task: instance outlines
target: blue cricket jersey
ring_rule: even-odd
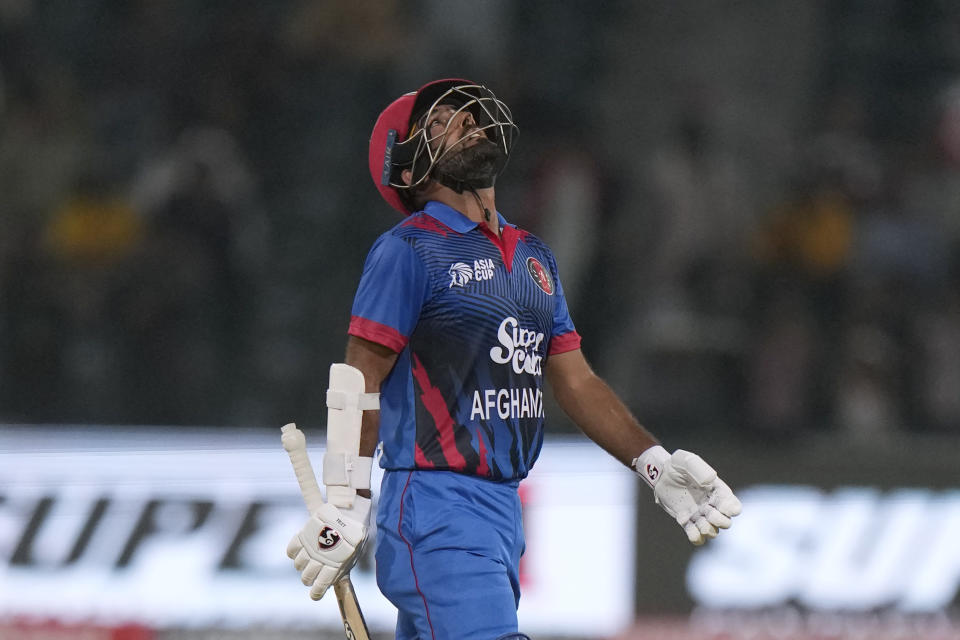
[[[381,387],[380,438],[384,446],[380,465],[386,469],[449,470],[496,480],[523,479],[541,451],[544,421],[543,372],[547,356],[580,348],[580,338],[569,315],[552,252],[540,239],[501,220],[501,237],[440,202],[429,202],[423,212],[413,214],[378,239],[368,255],[354,303],[349,334],[384,345],[399,353],[397,363]]]

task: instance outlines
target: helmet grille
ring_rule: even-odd
[[[446,145],[441,142],[446,138],[450,126],[462,112],[469,110],[477,126],[468,135],[480,130],[503,151],[505,158],[509,156],[518,131],[508,107],[483,85],[468,83],[441,86],[439,95],[418,94],[411,119],[410,132],[405,140],[394,143],[385,158],[384,178],[390,165],[389,186],[399,189],[412,189],[422,184],[427,180],[437,163],[454,147],[467,137],[467,135]],[[425,119],[439,107],[444,105],[454,107],[455,111],[449,116],[442,131],[433,134]],[[413,174],[409,185],[401,177],[403,171],[409,169]]]

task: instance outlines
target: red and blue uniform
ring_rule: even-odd
[[[543,374],[548,356],[580,348],[580,340],[568,311],[553,254],[540,239],[500,219],[501,237],[445,205],[432,201],[379,238],[369,254],[354,303],[349,334],[390,347],[400,355],[381,388],[380,435],[384,475],[378,512],[377,573],[381,589],[399,608],[397,639],[455,638],[489,640],[516,631],[517,568],[524,544],[516,488],[535,462],[542,446],[544,417]]]
[[[450,470],[499,481],[525,478],[540,450],[543,434],[543,365],[549,355],[580,348],[580,340],[568,312],[553,255],[541,240],[501,220],[501,238],[447,206],[430,201],[424,211],[411,216],[379,238],[369,254],[353,307],[349,334],[382,344],[400,353],[397,364],[381,388],[380,436],[383,443],[382,467],[389,470],[410,469]]]

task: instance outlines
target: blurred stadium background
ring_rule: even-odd
[[[397,219],[368,182],[365,147],[376,115],[394,98],[440,76],[482,80],[511,106],[522,134],[498,187],[500,211],[552,244],[588,359],[668,447],[696,449],[743,492],[746,510],[732,531],[696,552],[629,475],[584,443],[555,409],[540,472],[524,484],[530,541],[521,615],[534,638],[717,639],[960,638],[956,617],[960,579],[960,112],[960,4],[952,0],[604,1],[600,2],[417,0],[0,0],[0,638],[231,639],[340,637],[333,603],[311,604],[281,553],[302,509],[278,439],[278,426],[294,419],[321,443],[327,366],[341,357],[354,288],[369,244]],[[387,639],[390,611],[377,600],[368,564],[358,579],[371,624]],[[601,539],[610,556],[581,567],[579,536]],[[588,523],[567,517],[572,504],[597,509]]]

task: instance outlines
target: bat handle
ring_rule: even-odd
[[[281,440],[284,448],[287,452],[293,468],[305,503],[309,513],[313,514],[325,503],[306,449],[306,442],[303,432],[298,429],[294,423],[289,423],[281,428],[282,435]]]
[[[284,448],[287,452],[294,470],[304,501],[311,515],[324,503],[323,497],[307,453],[304,434],[292,422],[281,427],[281,440]],[[348,640],[369,640],[370,636],[349,575],[347,572],[333,586],[340,610]]]

